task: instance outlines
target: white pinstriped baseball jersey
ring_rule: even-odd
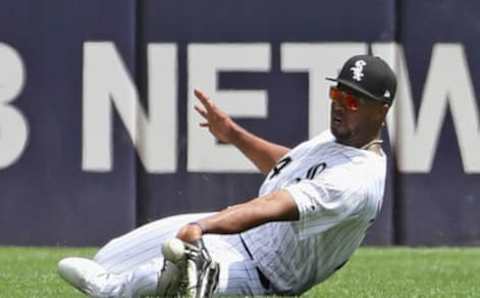
[[[386,160],[385,155],[336,143],[331,131],[326,131],[318,136],[297,146],[281,159],[268,175],[260,190],[260,195],[283,189],[290,193],[299,208],[300,220],[293,222],[274,222],[263,225],[243,233],[241,235],[259,268],[271,282],[276,291],[287,293],[299,293],[324,280],[332,274],[347,261],[364,238],[366,232],[378,213],[382,203],[386,172]]]

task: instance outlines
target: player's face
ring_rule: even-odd
[[[343,88],[332,87],[330,91],[330,97],[332,101],[331,108],[330,128],[332,133],[340,143],[355,146],[362,146],[366,140],[367,142],[377,135],[384,120],[385,115],[388,109],[388,105],[378,102],[372,100],[364,99],[355,95],[347,89]]]

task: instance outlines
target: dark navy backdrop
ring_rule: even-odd
[[[24,113],[29,125],[29,141],[23,154],[15,164],[0,171],[0,240],[1,244],[71,245],[100,244],[110,236],[132,229],[135,224],[136,185],[133,149],[119,121],[115,130],[115,154],[122,158],[117,158],[112,172],[95,174],[82,171],[82,69],[83,43],[87,40],[114,40],[129,67],[134,68],[135,46],[135,8],[132,1],[34,1],[22,0],[17,1],[3,1],[0,5],[0,42],[7,43],[17,50],[25,63],[26,81],[23,91],[14,103]]]
[[[400,176],[396,186],[401,204],[402,215],[399,227],[400,242],[414,245],[459,244],[480,244],[480,177],[479,173],[465,174],[460,156],[458,141],[451,114],[451,105],[447,110],[447,115],[443,124],[438,146],[431,172],[427,174],[405,174]],[[433,45],[437,43],[458,43],[463,44],[468,61],[471,78],[475,93],[478,113],[480,86],[478,79],[480,75],[480,63],[479,40],[480,28],[477,16],[480,9],[480,3],[476,1],[419,1],[408,0],[402,1],[400,41],[404,46],[410,72],[410,77],[416,110],[418,112],[426,78]],[[446,68],[446,73],[450,72],[451,80],[455,79],[457,75]],[[477,126],[477,134],[470,137],[478,140],[480,136]],[[475,148],[477,159],[480,158],[480,148]]]

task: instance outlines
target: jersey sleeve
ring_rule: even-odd
[[[344,169],[335,169],[326,172],[312,180],[305,179],[284,189],[289,192],[296,204],[299,212],[299,220],[296,226],[299,230],[300,235],[305,237],[328,230],[342,222],[348,217],[353,216],[359,209],[365,196],[362,192],[361,183],[350,173]]]

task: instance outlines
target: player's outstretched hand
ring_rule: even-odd
[[[202,127],[207,127],[212,134],[220,141],[226,143],[231,143],[233,138],[234,130],[236,125],[234,121],[224,112],[216,106],[214,102],[204,93],[196,88],[194,91],[195,96],[199,99],[201,105],[195,105],[194,108],[206,121],[199,124]]]

